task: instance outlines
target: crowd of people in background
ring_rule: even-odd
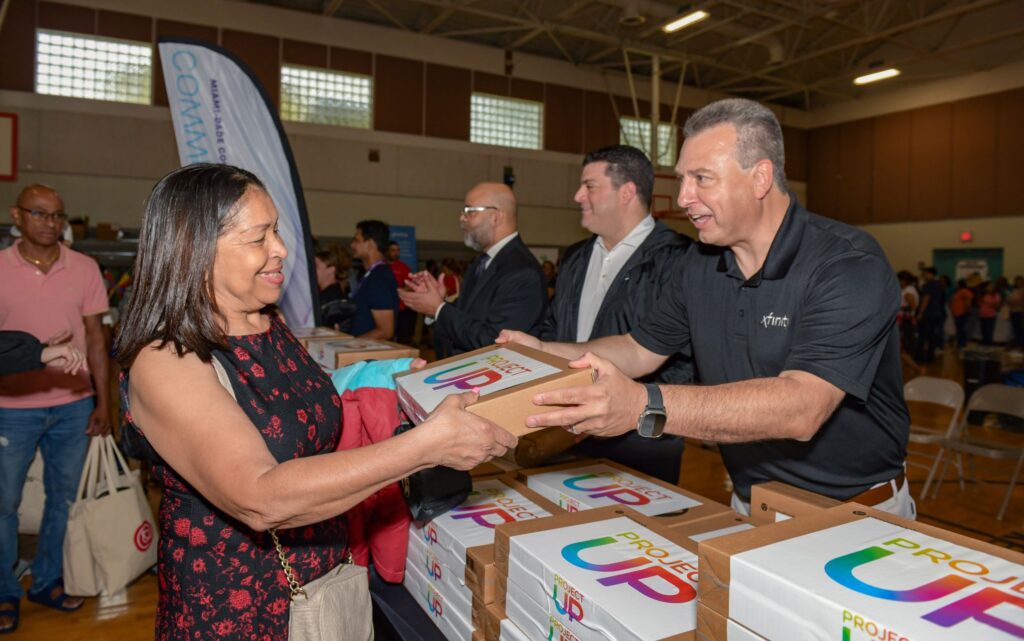
[[[982,346],[991,346],[1001,341],[1011,348],[1024,349],[1024,276],[1018,275],[1011,281],[1005,276],[987,280],[980,273],[973,273],[954,282],[947,276],[938,274],[934,267],[921,266],[917,275],[907,270],[900,271],[897,275],[900,285],[900,308],[897,318],[904,350],[919,364],[932,362],[936,351],[945,347],[947,334],[947,321],[951,319],[956,348],[963,350],[975,337]],[[1000,319],[1008,322],[1009,332],[1004,341],[997,340],[997,326]]]
[[[315,241],[314,259],[321,317],[323,325],[348,333],[353,333],[353,321],[359,309],[354,297],[368,271],[366,263],[339,241]],[[462,292],[463,276],[473,259],[446,256],[439,260],[432,258],[425,260],[424,270],[434,278],[440,279],[444,286],[446,303],[454,303]],[[415,342],[417,314],[400,301],[393,335],[385,337],[409,345]],[[402,288],[414,270],[402,260],[400,245],[395,241],[389,239],[383,261],[390,267],[395,280],[396,292]],[[558,269],[553,261],[545,260],[541,263],[548,300],[554,297]]]

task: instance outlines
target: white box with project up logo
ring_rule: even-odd
[[[462,573],[445,564],[441,559],[422,539],[410,535],[407,553],[406,568],[415,567],[422,573],[429,582],[447,598],[447,603],[463,620],[472,622],[472,592],[463,584]]]
[[[419,541],[437,557],[451,572],[461,585],[466,585],[467,550],[493,545],[496,526],[507,523],[544,518],[561,511],[551,505],[543,506],[537,502],[545,503],[542,498],[526,496],[531,493],[505,477],[474,479],[472,494],[463,504],[425,524],[411,524],[410,537]],[[477,574],[485,574],[485,569],[479,568]]]
[[[1024,638],[1024,554],[855,504],[846,504],[793,519],[701,542],[699,548],[702,579],[700,589],[701,602],[760,636],[805,641],[821,639],[847,639],[851,641],[905,640],[930,641],[953,639],[1000,641]]]
[[[444,637],[450,641],[472,641],[474,629],[469,621],[462,618],[453,607],[451,596],[446,594],[434,584],[429,581],[419,567],[407,565],[404,578],[403,585],[417,603],[439,629]]]
[[[531,398],[539,392],[590,384],[593,372],[589,369],[570,369],[567,360],[518,345],[496,345],[432,363],[423,369],[404,372],[395,376],[397,393],[403,409],[413,422],[420,423],[449,395],[479,389],[480,399],[467,410],[489,419],[516,435],[522,435],[533,431],[525,426],[525,416],[545,412],[545,408],[534,405]]]
[[[560,633],[563,628],[582,641],[654,641],[691,638],[696,627],[697,582],[697,554],[674,539],[672,531],[659,526],[647,527],[650,520],[630,510],[606,510],[598,520],[587,519],[585,514],[557,517],[550,521],[571,522],[577,515],[579,523],[519,534],[512,532],[508,543],[508,577],[506,610],[510,618],[523,630]],[[511,606],[513,598],[518,609]]]
[[[729,507],[692,493],[645,474],[609,460],[599,459],[590,461],[579,461],[539,468],[518,471],[515,476],[528,487],[569,512],[573,512],[608,506],[625,506],[649,516],[666,515],[666,523],[686,521],[732,511]]]

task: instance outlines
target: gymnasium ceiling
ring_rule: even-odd
[[[624,71],[628,68],[639,77],[652,75],[652,53],[659,56],[662,78],[675,82],[682,72],[687,85],[800,109],[811,109],[852,99],[869,92],[956,77],[1024,60],[1024,0],[708,0],[686,4],[641,0],[244,0],[308,13],[474,43],[567,61],[585,68]],[[671,19],[699,8],[711,14],[707,19],[670,35],[660,29]],[[855,87],[853,77],[891,66],[900,68],[902,76],[872,86]]]

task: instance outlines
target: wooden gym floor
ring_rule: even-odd
[[[1004,522],[996,521],[995,516],[1005,491],[1010,469],[1005,465],[994,465],[987,461],[979,467],[979,485],[968,482],[964,491],[959,490],[953,467],[936,500],[919,498],[926,474],[925,470],[912,465],[908,472],[920,520],[1005,547],[1024,551],[1024,488],[1017,487]],[[155,575],[147,574],[130,585],[121,603],[101,603],[99,599],[88,599],[81,610],[69,614],[59,613],[23,600],[20,626],[17,632],[6,637],[12,641],[150,641],[153,637],[153,626],[158,588]],[[712,499],[728,504],[731,491],[730,482],[715,448],[691,440],[686,447],[679,485]],[[905,380],[923,374],[948,378],[963,383],[962,363],[953,349],[949,349],[928,367],[919,369],[906,360]],[[949,418],[926,407],[910,405],[911,415],[916,424],[941,424]],[[22,537],[22,557],[34,547],[34,537]],[[919,449],[911,448],[911,460],[918,460],[914,452],[928,453],[926,449]]]

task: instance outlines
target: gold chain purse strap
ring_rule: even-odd
[[[296,579],[290,564],[285,556],[280,542],[276,532],[276,527],[269,530],[273,540],[278,557],[290,589],[290,600],[294,600],[300,593],[303,597],[308,599],[308,595]],[[351,553],[349,553],[349,558],[351,557]]]
[[[283,549],[276,532],[276,527],[269,530],[273,540],[278,558],[285,574],[286,579],[288,583],[290,592],[290,600],[294,600],[299,594],[308,600],[308,595],[296,578],[290,564],[284,554]],[[343,561],[342,564],[353,564],[353,558],[351,548],[349,548]]]

